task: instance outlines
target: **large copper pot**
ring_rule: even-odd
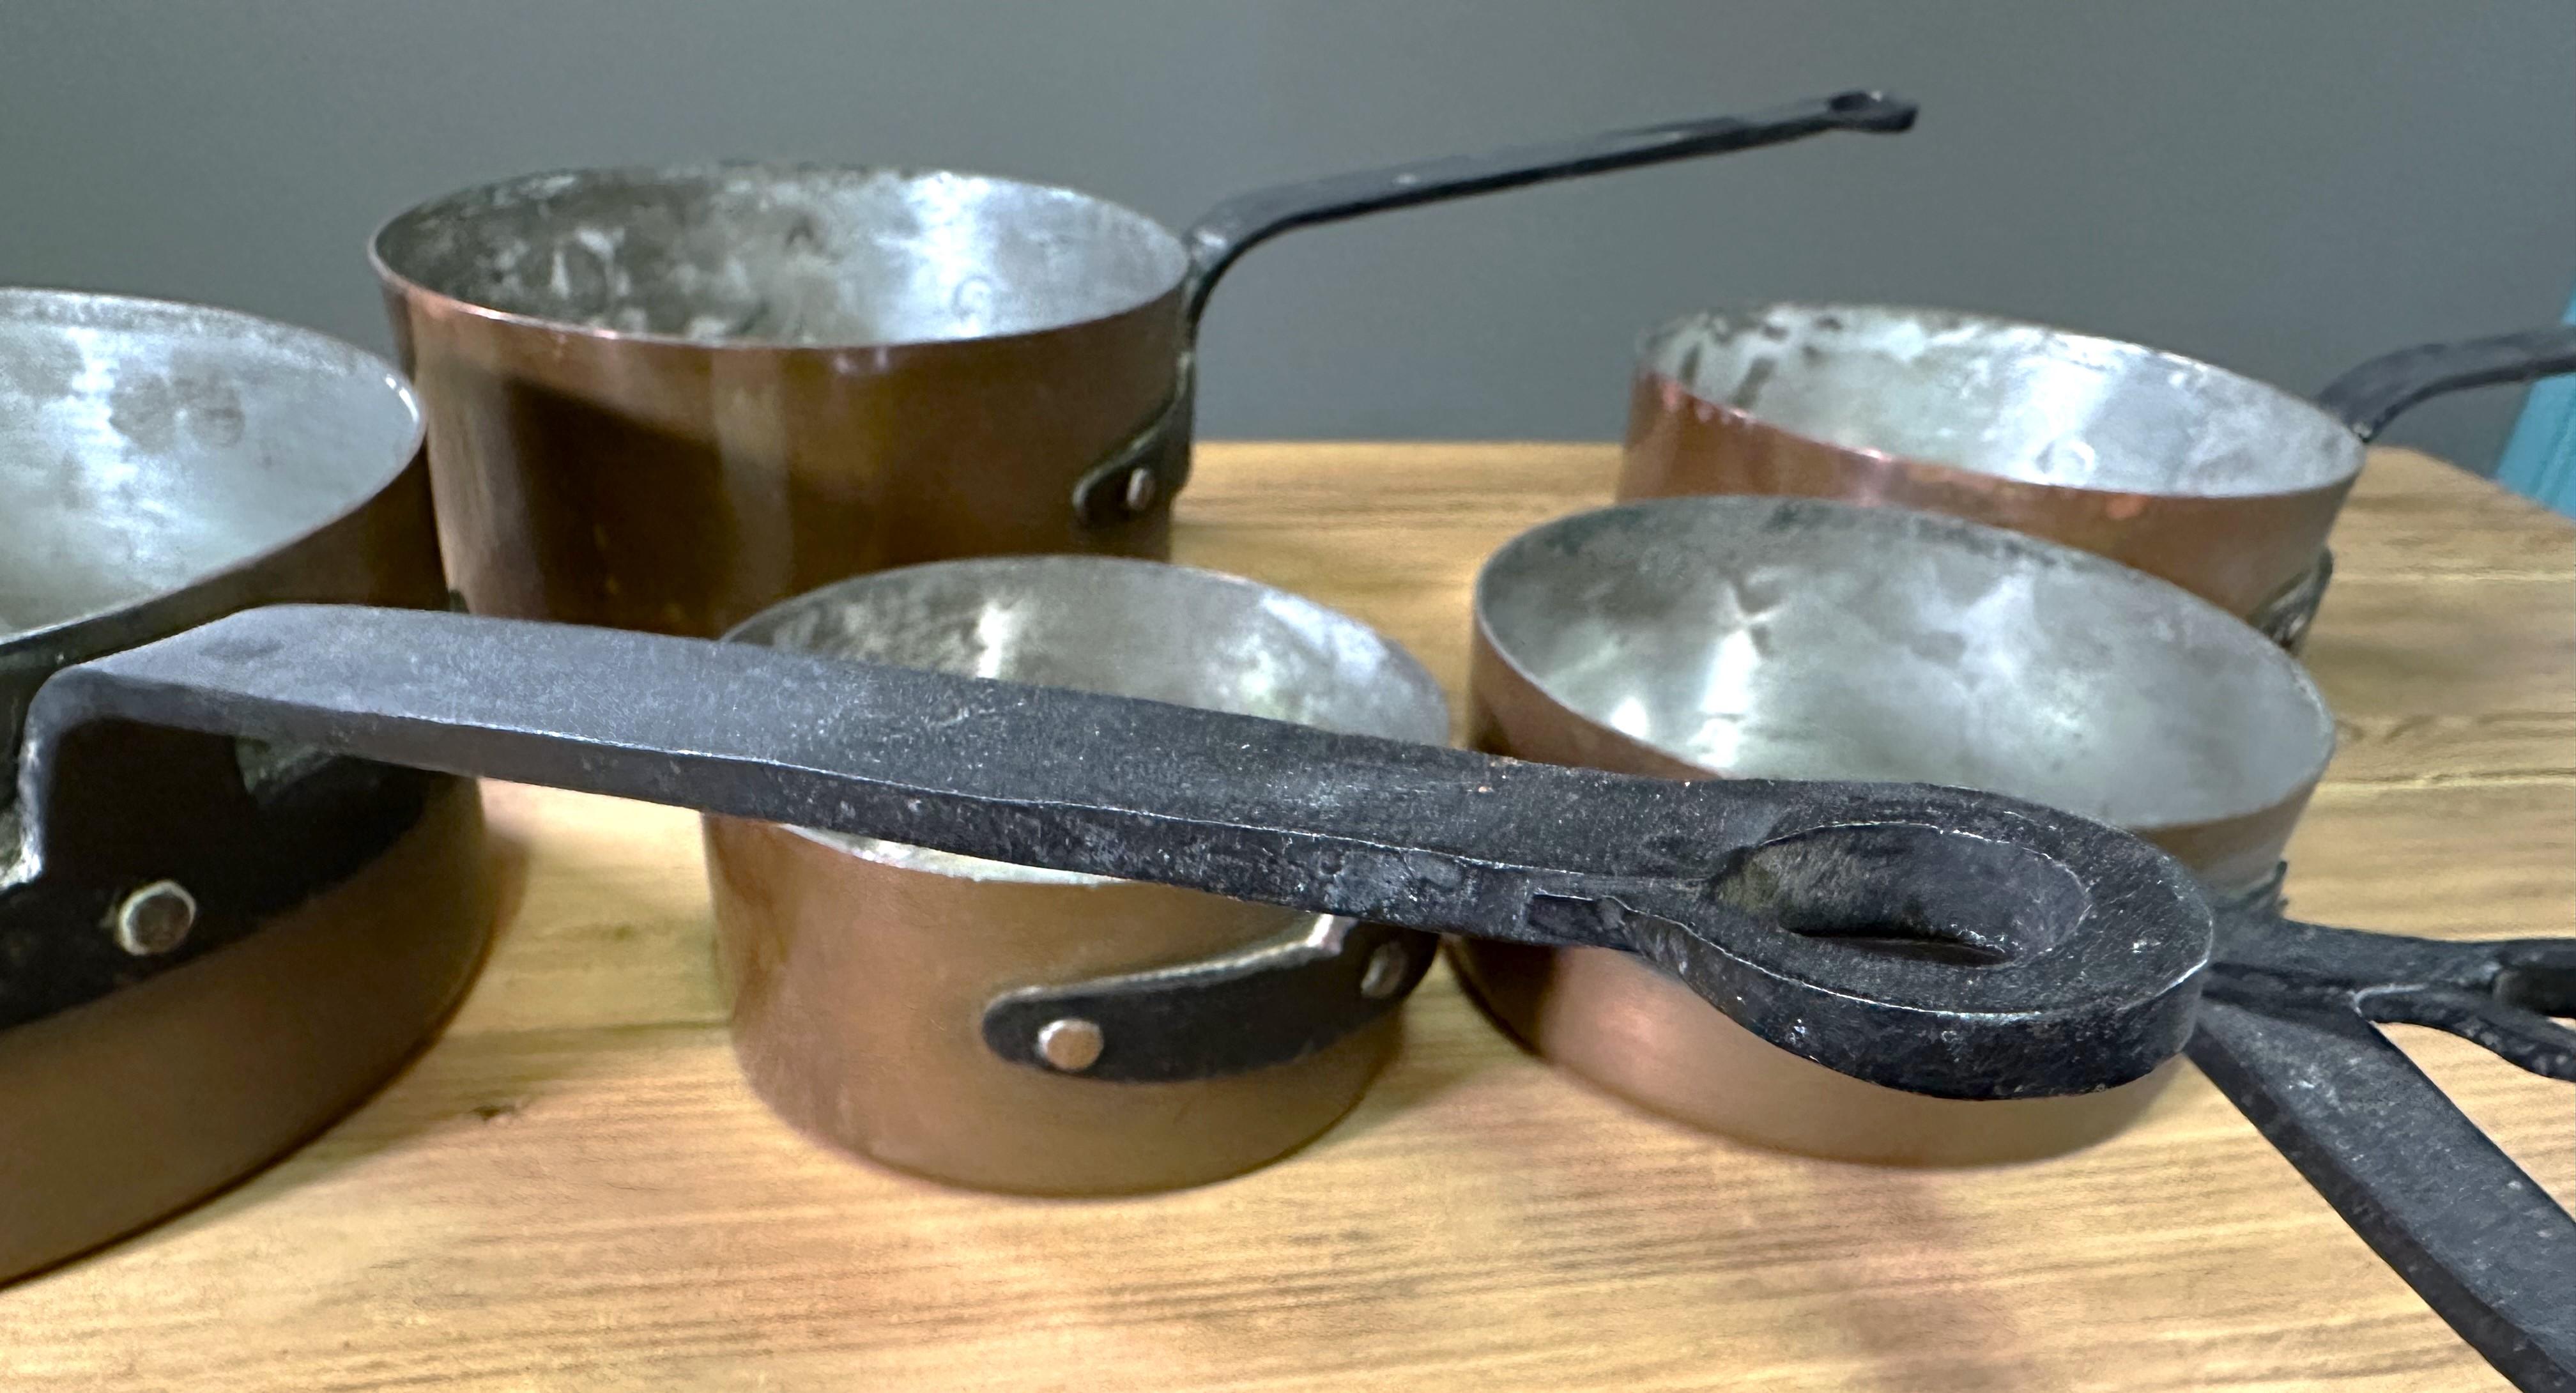
[[[301,600],[439,608],[444,602],[417,407],[390,365],[321,335],[225,310],[56,290],[0,293],[0,673],[0,834],[13,854],[0,888],[0,1280],[68,1257],[205,1196],[318,1130],[396,1069],[434,1028],[470,979],[491,925],[491,889],[471,782],[310,756],[292,747],[120,731],[76,791],[78,849],[132,870],[38,863],[20,840],[20,730],[32,694],[58,668],[164,637],[249,606]]]
[[[1238,195],[1178,235],[1130,209],[1068,189],[963,173],[767,164],[578,171],[512,179],[423,203],[391,220],[370,243],[402,353],[428,409],[433,471],[450,575],[476,611],[711,637],[777,600],[856,573],[935,559],[1002,553],[1168,554],[1169,507],[1189,468],[1194,330],[1207,294],[1237,255],[1295,226],[1567,177],[1767,145],[1833,130],[1897,131],[1912,123],[1910,104],[1858,92],[1742,117],[1721,117],[1325,179]]]
[[[710,816],[705,833],[736,1050],[752,1086],[789,1122],[851,1152],[953,1184],[1039,1194],[1126,1193],[1213,1181],[1271,1161],[1324,1131],[1356,1102],[1395,1048],[1401,1003],[1436,953],[1434,937],[1167,886],[1027,867],[765,822]],[[1448,742],[1449,706],[1437,682],[1397,645],[1340,613],[1245,579],[1154,562],[1104,557],[1019,557],[933,563],[848,580],[763,611],[728,638],[836,656],[1161,700],[1427,744]],[[1166,990],[1159,1009],[1093,1009],[1104,983],[1215,982],[1254,956],[1303,951],[1312,960],[1255,997],[1252,1010],[1301,1017],[1283,1047],[1214,1065],[1206,1048],[1245,1035],[1244,1001]],[[1133,754],[1108,746],[1069,755],[1113,761]]]
[[[1704,493],[1797,495],[1928,509],[2029,533],[2097,553],[2173,582],[2297,646],[2323,592],[2330,566],[2325,543],[2373,435],[2408,405],[2443,392],[2576,370],[2576,330],[2559,329],[2403,350],[2358,367],[2311,401],[2205,363],[2122,342],[1987,316],[1880,306],[1778,304],[1683,317],[1650,334],[1640,351],[1618,497],[1630,499]]]
[[[1477,746],[1526,758],[1681,778],[1728,776],[1918,780],[2009,793],[2121,826],[2167,849],[2225,901],[2267,901],[2285,844],[2333,748],[2332,717],[2299,663],[2244,624],[2175,587],[2074,549],[1927,513],[1794,499],[1703,497],[1635,503],[1577,515],[1526,532],[1491,557],[1477,583],[1470,700]],[[1640,958],[1599,948],[1552,950],[1461,939],[1451,951],[1469,985],[1501,1025],[1564,1068],[1650,1109],[1741,1140],[1848,1160],[1940,1164],[2017,1160],[2064,1151],[2117,1131],[2153,1100],[2170,1071],[2090,1096],[1968,1103],[1900,1092],[1817,1067],[1757,1038]]]

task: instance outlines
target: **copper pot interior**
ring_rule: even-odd
[[[1205,1182],[1258,1166],[1313,1138],[1349,1108],[1391,1051],[1397,1019],[1391,1012],[1304,1058],[1239,1074],[1169,1083],[1112,1082],[1046,1071],[996,1057],[977,1032],[984,1007],[1004,992],[1195,962],[1285,935],[1330,932],[1318,916],[1166,887],[1011,865],[866,838],[710,819],[710,856],[737,1052],[754,1087],[789,1122],[836,1145],[922,1175],[979,1188],[1053,1194],[1134,1192]],[[1115,558],[1033,556],[938,563],[859,577],[779,605],[737,629],[730,638],[882,662],[1156,699],[1425,743],[1446,742],[1449,712],[1437,682],[1400,648],[1351,619],[1295,596],[1218,573]],[[1121,759],[1118,749],[1067,749],[1066,758]]]
[[[2154,579],[2072,549],[1934,515],[1787,499],[1705,497],[1620,506],[1553,522],[1510,542],[1482,571],[1475,598],[1481,635],[1508,664],[1572,717],[1609,728],[1707,773],[1764,777],[1922,781],[2000,791],[2140,832],[2226,820],[2280,804],[2316,781],[2332,749],[2332,716],[2302,667],[2225,613]]]
[[[1924,781],[1996,790],[2076,812],[2159,839],[2219,889],[2237,891],[2268,874],[2332,748],[2332,717],[2300,664],[2226,613],[2167,584],[2073,549],[1933,514],[1796,499],[1696,496],[1620,506],[1566,518],[1518,537],[1490,560],[1478,582],[1475,693],[1480,742],[1510,753],[1664,774]],[[2097,1098],[1993,1104],[1914,1098],[1829,1073],[1766,1045],[1642,963],[1457,944],[1467,977],[1504,1025],[1562,1064],[1639,1102],[1714,1130],[1791,1149],[1862,1159],[1958,1163],[2044,1154],[2106,1135],[2147,1104],[2164,1075]]]
[[[179,592],[272,555],[383,492],[417,451],[422,421],[408,389],[384,362],[319,334],[207,307],[124,297],[0,288],[0,515],[9,525],[0,565],[0,743],[14,765],[18,720],[32,688],[64,660],[65,631]]]
[[[1189,261],[1177,237],[1140,213],[1073,190],[973,174],[804,165],[729,163],[696,166],[591,170],[533,175],[464,191],[412,208],[379,230],[372,249],[380,269],[401,281],[497,314],[625,336],[715,345],[868,346],[964,340],[1032,333],[1114,315],[1154,301],[1179,286]]]
[[[1646,340],[1640,363],[1695,396],[1766,424],[1842,448],[1934,463],[2030,484],[2173,497],[2231,498],[2298,492],[2340,485],[2357,476],[2365,452],[2357,434],[2316,405],[2261,382],[2198,361],[2119,341],[1986,316],[1913,308],[1786,304],[1692,316],[1666,326]]]

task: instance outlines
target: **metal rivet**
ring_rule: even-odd
[[[1152,504],[1159,492],[1159,481],[1150,466],[1139,465],[1130,471],[1125,480],[1123,496],[1125,506],[1129,512],[1142,512]]]
[[[191,893],[174,881],[162,879],[130,892],[116,909],[112,922],[117,943],[131,955],[148,956],[166,953],[178,948],[186,939],[198,915],[198,905]]]
[[[1360,981],[1360,991],[1364,996],[1374,999],[1390,996],[1401,987],[1409,965],[1409,955],[1400,943],[1388,942],[1376,949],[1367,963]]]
[[[1105,1040],[1101,1026],[1089,1020],[1073,1016],[1050,1021],[1038,1031],[1036,1038],[1038,1054],[1053,1068],[1066,1072],[1081,1072],[1097,1062],[1103,1051]]]

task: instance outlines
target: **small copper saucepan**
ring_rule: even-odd
[[[908,1171],[979,1188],[1046,1194],[1128,1193],[1217,1180],[1274,1159],[1320,1133],[1354,1104],[1395,1046],[1399,1007],[1435,954],[1434,936],[1178,888],[991,861],[892,842],[711,816],[706,841],[738,1054],[754,1087],[785,1118],[828,1141]],[[772,607],[731,632],[730,640],[833,656],[1163,701],[1399,740],[1445,745],[1450,711],[1438,683],[1398,646],[1351,618],[1288,593],[1224,574],[1116,557],[1050,556],[936,562],[847,580]],[[1246,989],[1245,968],[1288,956],[1305,964]],[[1138,755],[1109,745],[1066,757],[1114,760]]]
[[[2300,663],[2244,624],[2176,587],[2075,549],[1933,514],[1795,499],[1702,496],[1623,505],[1568,517],[1521,535],[1491,558],[1477,582],[1471,683],[1475,744],[1525,758],[1684,778],[1727,776],[1914,780],[2005,792],[2123,827],[2172,852],[2221,900],[2268,905],[2284,845],[2333,749],[2332,717]],[[1499,1022],[1559,1065],[1645,1107],[1720,1133],[1800,1152],[1890,1163],[1967,1163],[2048,1155],[2108,1135],[2151,1102],[2167,1073],[2084,1097],[1984,1103],[1904,1094],[1811,1065],[1755,1037],[1650,965],[1621,952],[1459,941],[1452,957]]]
[[[2353,369],[2311,401],[2217,367],[2142,346],[2004,319],[1936,310],[1852,305],[1777,304],[1684,317],[1652,333],[1641,348],[1618,497],[1628,499],[1704,493],[1797,495],[1928,509],[2007,527],[2095,552],[2174,582],[2298,648],[2331,572],[2325,541],[2364,459],[2364,444],[2408,406],[2439,393],[2576,371],[2576,329],[2558,328],[2398,351]]]
[[[1206,296],[1237,256],[1268,237],[1300,226],[1574,176],[1765,146],[1830,131],[1903,131],[1913,120],[1911,104],[1855,91],[1748,116],[1720,117],[1322,179],[1235,196],[1179,234],[1125,207],[1069,189],[955,172],[746,163],[542,174],[466,190],[402,212],[370,244],[405,360],[426,405],[443,544],[453,580],[474,610],[709,637],[779,599],[849,575],[909,563],[985,554],[1090,552],[1164,557],[1171,505],[1190,463],[1194,334]]]

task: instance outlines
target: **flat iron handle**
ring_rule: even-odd
[[[2463,341],[2426,344],[2393,351],[2354,367],[2321,390],[2316,401],[2368,442],[2404,411],[2432,397],[2480,387],[2525,382],[2576,371],[2576,326],[2557,326]]]
[[[2146,844],[2097,824],[1991,795],[1922,786],[1741,781],[1680,783],[1335,733],[1243,715],[854,662],[742,644],[411,610],[284,605],[241,612],[189,632],[59,671],[34,699],[21,766],[22,876],[151,877],[151,838],[97,847],[63,829],[116,825],[96,801],[149,799],[152,769],[113,770],[117,723],[285,742],[397,765],[530,782],[893,840],[989,859],[1182,886],[1333,914],[1526,942],[1612,946],[1646,954],[1754,1031],[1812,1060],[1891,1086],[1972,1098],[2089,1091],[2140,1076],[2182,1048],[2208,947],[2208,912],[2184,872]]]

